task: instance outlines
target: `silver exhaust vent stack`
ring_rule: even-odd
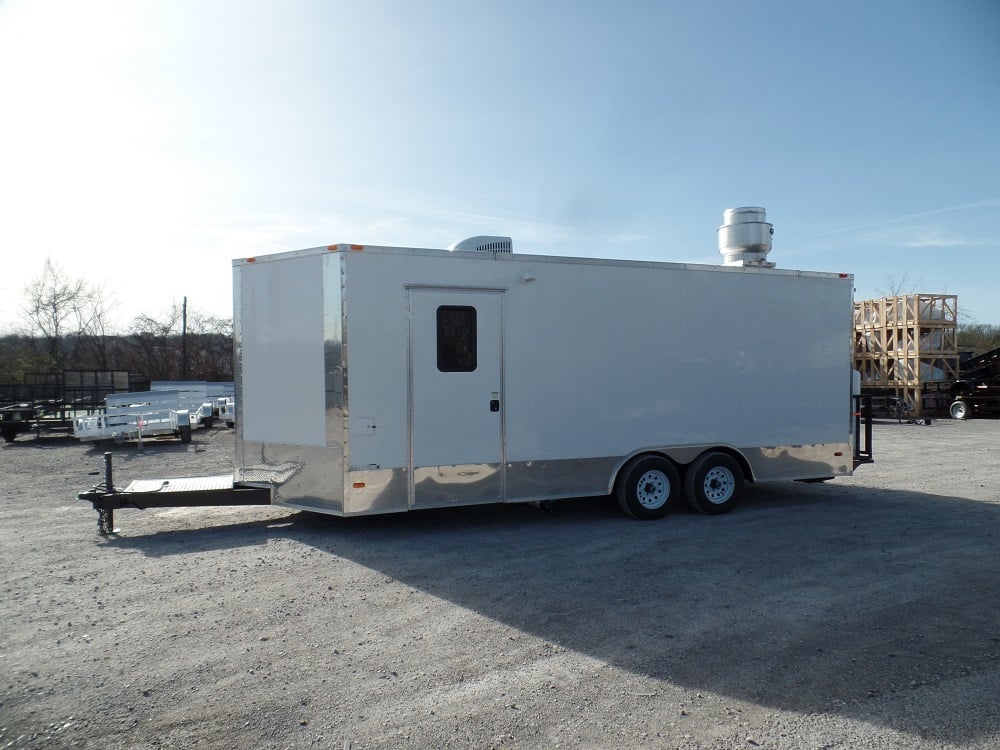
[[[738,207],[724,210],[724,223],[718,229],[718,241],[719,251],[723,256],[725,266],[753,266],[772,269],[776,264],[765,260],[772,247],[773,226],[766,222],[766,210],[761,207]]]

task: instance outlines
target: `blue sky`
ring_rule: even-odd
[[[858,300],[894,290],[957,294],[964,319],[1000,325],[1000,2],[993,0],[847,2],[411,1],[230,0],[0,0],[0,331],[16,327],[22,289],[50,257],[70,274],[102,286],[116,302],[120,326],[140,313],[159,315],[186,295],[191,307],[217,316],[231,316],[231,258],[340,242],[441,248],[472,234],[510,234],[516,252],[717,263],[716,229],[727,206],[763,205],[775,227],[773,259],[780,267],[854,273]]]

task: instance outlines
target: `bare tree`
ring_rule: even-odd
[[[110,312],[114,305],[107,297],[102,287],[98,286],[89,288],[89,294],[74,308],[74,316],[77,324],[76,347],[76,354],[80,362],[77,366],[100,370],[110,370],[113,356],[113,331],[110,327]]]
[[[181,325],[181,310],[175,303],[162,320],[148,314],[141,314],[132,321],[128,338],[127,369],[133,372],[142,373],[151,380],[175,380],[180,378],[181,366],[179,346],[176,342],[179,338]]]
[[[133,320],[126,335],[118,335],[110,327],[110,313],[114,304],[102,288],[71,277],[50,258],[46,258],[41,275],[26,286],[21,310],[24,323],[23,332],[0,339],[0,353],[5,355],[7,367],[0,368],[11,382],[20,382],[27,372],[57,372],[69,369],[90,370],[127,370],[139,380],[180,380],[187,376],[196,380],[228,381],[233,379],[233,328],[231,319],[216,318],[194,310],[189,312],[185,331],[182,307],[175,302],[163,317],[141,314]]]
[[[24,382],[25,373],[32,372],[40,372],[50,370],[52,366],[46,354],[38,350],[35,344],[35,340],[28,336],[17,334],[9,334],[0,337],[0,402],[7,394],[2,393],[2,387]],[[20,400],[21,397],[11,397],[7,400]]]
[[[919,279],[915,282],[909,282],[908,273],[904,272],[898,279],[895,275],[891,275],[886,278],[885,286],[876,289],[876,293],[885,298],[895,297],[915,294],[919,293],[919,287],[923,285],[923,279]]]
[[[54,367],[61,365],[64,359],[61,344],[65,329],[69,326],[75,307],[86,292],[85,283],[81,280],[72,281],[68,279],[62,269],[49,258],[46,258],[42,274],[27,285],[24,290],[23,316],[29,327],[28,334],[34,336],[39,336],[44,340],[47,352]]]
[[[185,364],[189,379],[211,381],[229,381],[233,379],[233,354],[232,323],[231,319],[217,318],[189,309],[187,319],[187,330],[182,332],[182,307],[175,302],[162,319],[146,314],[135,317],[130,327],[127,349],[119,360],[132,372],[144,374],[149,380],[179,380],[184,378]],[[187,363],[183,362],[186,351]]]
[[[975,357],[993,349],[1000,347],[1000,325],[976,323],[961,324],[958,329],[957,336],[959,349],[972,351]]]
[[[41,275],[25,287],[22,308],[22,316],[27,325],[26,335],[42,339],[52,369],[58,370],[64,367],[68,359],[77,367],[87,364],[79,361],[84,349],[89,345],[92,351],[100,353],[107,342],[109,305],[101,287],[93,287],[82,279],[72,279],[52,258],[46,258]]]
[[[231,381],[233,377],[233,324],[231,319],[212,317],[196,311],[188,315],[188,337],[187,352],[189,373],[199,373],[198,378],[210,381]]]

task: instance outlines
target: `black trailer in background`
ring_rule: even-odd
[[[48,432],[70,432],[75,416],[91,414],[104,407],[105,398],[110,394],[148,389],[148,381],[134,380],[128,370],[65,370],[60,373],[56,372],[26,373],[23,384],[0,384],[0,434],[6,442],[13,442],[18,434],[31,431],[40,434]]]
[[[966,419],[973,416],[984,415],[1000,415],[1000,347],[960,363],[960,379],[952,384],[951,389],[952,401],[949,408],[950,415],[956,419]]]

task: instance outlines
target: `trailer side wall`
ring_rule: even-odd
[[[349,475],[378,480],[357,493],[348,488],[348,509],[393,506],[375,487],[396,487],[411,462],[416,485],[431,476],[440,485],[437,505],[477,497],[476,474],[485,482],[501,471],[504,499],[513,500],[606,493],[616,468],[629,456],[646,450],[667,453],[682,463],[694,459],[705,446],[729,446],[747,458],[756,480],[810,478],[850,473],[850,327],[852,280],[831,274],[503,255],[449,254],[371,249],[347,257],[347,316],[351,405]],[[466,304],[471,293],[502,295],[501,448],[498,461],[462,462],[453,459],[467,451],[466,419],[487,405],[487,393],[463,407],[441,400],[441,410],[455,409],[453,425],[434,434],[442,443],[436,459],[423,463],[412,458],[414,408],[421,402],[413,382],[414,348],[435,346],[406,333],[416,325],[410,308],[414,289],[454,294],[456,304]],[[420,498],[410,495],[409,505],[421,506]]]
[[[617,468],[638,452],[661,452],[683,465],[707,448],[724,448],[743,458],[755,480],[800,479],[851,473],[851,278],[809,272],[392,248],[341,248],[335,252],[322,248],[234,263],[237,303],[237,392],[245,417],[237,426],[237,480],[274,483],[276,502],[335,513],[375,513],[430,506],[601,494],[610,491]],[[438,370],[433,316],[441,311],[476,313],[480,361],[469,371]]]

